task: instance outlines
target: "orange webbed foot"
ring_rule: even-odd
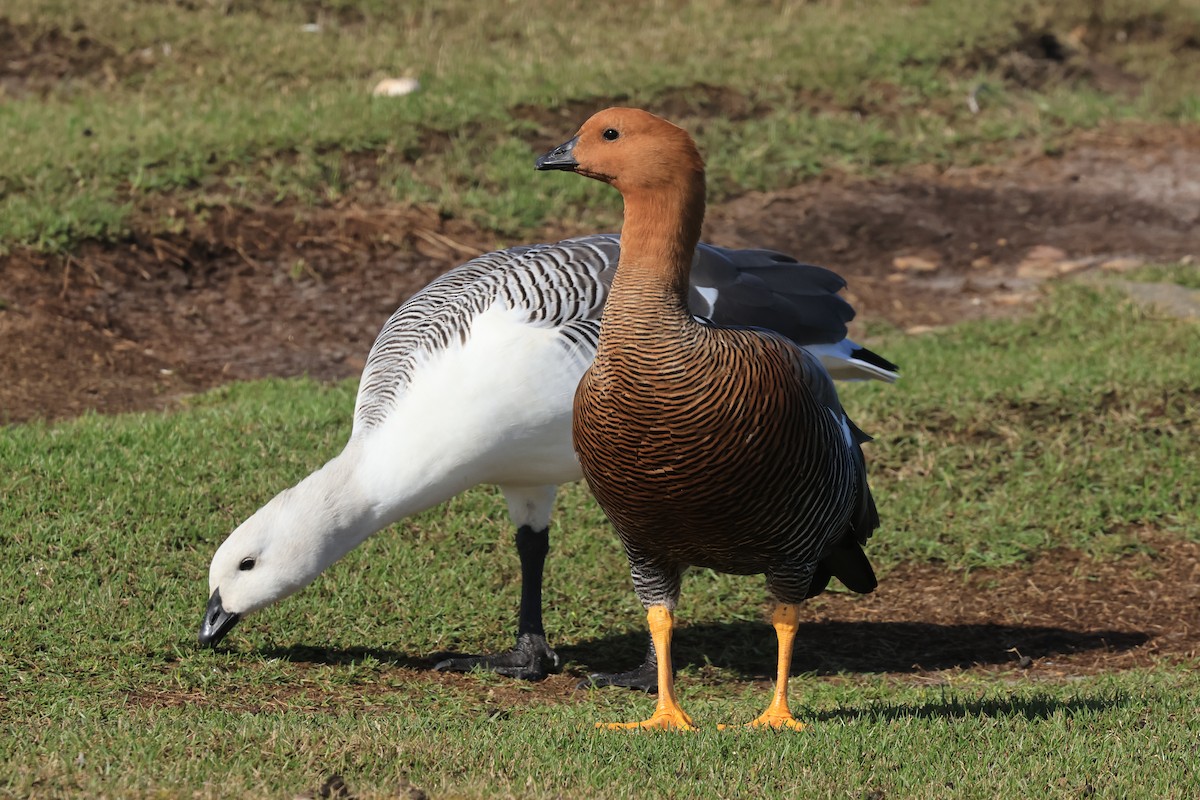
[[[776,631],[779,645],[777,667],[777,678],[774,692],[770,705],[760,716],[744,727],[755,729],[762,728],[801,730],[807,727],[792,716],[787,703],[787,693],[793,644],[798,624],[798,607],[793,604],[779,603],[773,614],[773,625]],[[733,726],[719,725],[719,729],[724,730]]]
[[[642,729],[647,730],[697,731],[697,729],[689,716],[681,710],[661,709],[656,711],[652,717],[644,721],[625,723],[597,723],[595,727],[610,730]]]
[[[726,730],[740,727],[754,729],[766,728],[779,729],[784,728],[792,730],[804,730],[807,726],[793,717],[788,713],[782,714],[766,712],[751,722],[741,726],[718,724],[718,730]]]
[[[766,712],[747,725],[747,727],[756,728],[768,727],[776,729],[785,728],[793,730],[802,730],[807,726],[797,720],[789,713],[785,713],[781,714],[769,712]]]
[[[647,610],[647,616],[656,655],[659,696],[655,711],[651,718],[641,722],[625,723],[597,723],[596,727],[610,730],[637,729],[687,731],[697,730],[690,717],[681,708],[675,696],[670,647],[673,619],[671,611],[663,605],[651,605]]]

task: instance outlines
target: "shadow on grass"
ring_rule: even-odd
[[[824,675],[843,673],[900,673],[1000,665],[1016,667],[1023,656],[1037,661],[1080,652],[1120,652],[1144,644],[1150,637],[1139,631],[1076,631],[1057,627],[986,624],[942,624],[902,622],[829,621],[801,624],[796,638],[792,672]],[[776,653],[776,637],[770,625],[740,621],[727,623],[704,623],[677,629],[673,641],[673,655],[677,668],[713,666],[733,670],[747,678],[773,679]],[[633,631],[557,649],[564,658],[586,664],[589,671],[623,671],[640,663],[648,643],[648,633]]]
[[[334,648],[303,644],[297,644],[284,648],[262,648],[258,652],[265,657],[280,659],[297,663],[305,663],[344,666],[359,664],[369,659],[380,663],[418,671],[431,669],[436,662],[434,659],[413,656],[387,649],[366,647]]]
[[[1002,697],[966,701],[951,697],[939,701],[917,704],[874,703],[862,708],[842,708],[817,712],[811,716],[820,721],[843,719],[859,719],[888,721],[914,719],[966,719],[979,717],[998,718],[1023,717],[1030,720],[1045,719],[1059,713],[1073,716],[1082,712],[1097,712],[1126,705],[1128,699],[1119,693],[1106,697],[1077,698],[1065,700],[1045,695],[1030,697]]]
[[[1081,632],[1057,627],[986,624],[935,624],[908,622],[829,621],[802,624],[796,639],[792,672],[825,675],[843,673],[903,673],[983,666],[1017,666],[1022,656],[1037,661],[1085,652],[1110,653],[1133,649],[1150,639],[1143,632],[1114,630]],[[673,639],[673,656],[677,669],[712,666],[735,671],[746,679],[773,679],[777,644],[773,630],[764,623],[739,621],[724,623],[702,623],[678,628]],[[641,663],[650,640],[643,629],[631,629],[574,645],[556,646],[564,662],[575,662],[588,672],[616,672],[630,669]],[[349,665],[370,659],[415,670],[426,670],[448,654],[442,653],[421,657],[373,647],[337,648],[297,645],[288,648],[265,650],[263,655],[299,662]]]

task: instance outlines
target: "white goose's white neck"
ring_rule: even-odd
[[[295,580],[303,585],[378,530],[409,515],[431,508],[480,483],[512,487],[549,487],[581,477],[570,441],[570,401],[586,363],[557,343],[554,330],[524,323],[521,314],[495,307],[475,318],[467,344],[429,358],[415,373],[411,385],[398,397],[383,421],[373,426],[357,425],[343,452],[260,510],[256,524],[294,541],[297,561]]]
[[[428,426],[415,425],[353,436],[341,453],[294,486],[279,493],[234,531],[219,548],[210,571],[210,591],[220,588],[225,605],[240,614],[252,612],[304,588],[321,573],[377,531],[402,518],[436,505],[479,482],[475,475],[458,466],[437,446],[437,431]],[[260,563],[240,581],[240,562],[249,556]]]
[[[399,520],[442,503],[475,484],[470,475],[455,475],[452,465],[441,461],[433,430],[422,426],[414,426],[405,432],[389,431],[386,437],[353,437],[340,454],[285,493],[288,503],[304,507],[292,509],[293,513],[299,513],[311,535],[322,541],[314,543],[320,554],[320,570],[325,569],[376,532]]]

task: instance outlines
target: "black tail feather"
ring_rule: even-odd
[[[831,578],[836,577],[850,590],[864,594],[872,592],[878,584],[873,568],[861,546],[852,540],[836,547],[819,562],[805,598],[813,598],[825,591]]]
[[[884,370],[899,374],[900,370],[899,366],[876,353],[866,348],[860,347],[852,351],[851,356],[854,358]]]

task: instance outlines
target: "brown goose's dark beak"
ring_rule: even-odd
[[[557,170],[574,171],[578,164],[573,154],[573,150],[578,142],[578,135],[569,141],[562,144],[536,159],[534,167],[538,170]]]
[[[207,605],[198,636],[199,644],[203,646],[215,647],[222,639],[236,624],[240,618],[239,614],[227,612],[223,607],[220,595],[219,589],[214,591]]]

